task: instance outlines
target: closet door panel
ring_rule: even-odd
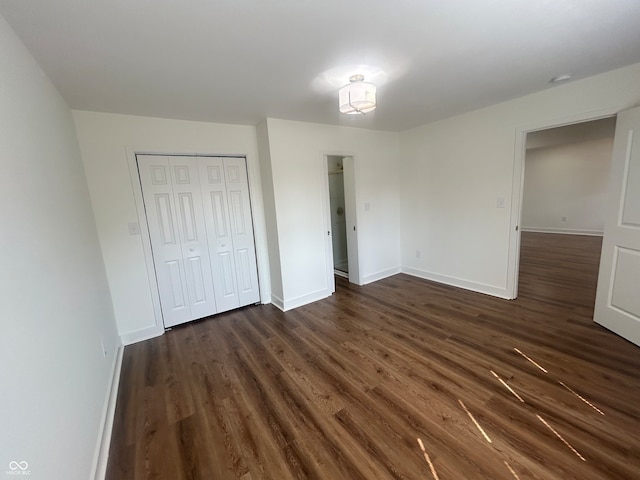
[[[183,263],[182,248],[180,243],[169,162],[167,157],[145,156],[137,156],[140,177],[147,217],[147,221],[150,235],[162,312],[166,327],[192,320],[187,295],[187,285]]]
[[[237,288],[233,246],[231,234],[231,229],[222,158],[213,157],[199,157],[198,161],[203,199],[204,215],[207,234],[214,288],[217,305],[220,312],[240,307]]]
[[[260,300],[252,220],[246,163],[245,158],[224,158],[223,161],[230,215],[231,219],[231,235],[233,242],[235,269],[237,277],[238,293],[240,305],[254,304]]]
[[[185,287],[184,275],[181,266],[181,262],[178,260],[165,261],[160,267],[164,270],[163,275],[166,275],[168,282],[169,289],[168,290],[169,295],[165,295],[164,302],[169,310],[169,311],[174,312],[180,310],[184,310],[188,311],[188,306],[185,300],[185,294],[184,285]],[[183,317],[188,319],[188,316]]]
[[[214,294],[212,273],[210,265],[209,252],[198,168],[194,157],[172,156],[169,160],[172,176],[175,202],[177,207],[178,226],[183,256],[188,298],[191,311],[191,320],[205,317],[218,312]]]
[[[245,158],[137,155],[138,165],[151,241],[152,251],[164,322],[167,327],[258,302],[259,294],[251,212]]]

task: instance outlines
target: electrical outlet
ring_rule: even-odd
[[[562,222],[567,222],[567,218],[566,216],[562,216],[561,219]]]
[[[420,250],[416,250],[416,258],[421,258],[421,252]]]

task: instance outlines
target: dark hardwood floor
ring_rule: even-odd
[[[244,479],[423,479],[446,480],[479,479],[580,479],[640,479],[640,349],[591,321],[601,238],[528,233],[523,235],[519,299],[507,301],[401,275],[362,287],[354,286],[337,277],[338,289],[332,297],[283,314],[271,305],[250,307],[177,328],[156,339],[125,347],[108,470],[107,479]]]

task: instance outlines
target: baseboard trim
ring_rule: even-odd
[[[105,403],[99,435],[99,441],[97,446],[92,477],[95,480],[104,480],[106,475],[112,431],[115,415],[115,411],[124,349],[124,344],[118,348],[114,361],[112,369],[112,374],[108,391],[109,393]]]
[[[402,266],[400,272],[420,278],[472,291],[505,299],[512,299],[508,294],[507,289],[485,284],[434,273],[410,267]]]
[[[394,267],[389,269],[388,269],[364,276],[362,285],[365,285],[397,274],[401,272],[401,267]]]
[[[284,301],[284,307],[283,311],[287,311],[328,297],[331,296],[331,292],[327,289],[323,289],[318,291],[289,300]]]
[[[349,274],[348,273],[334,268],[334,275],[337,276],[344,278],[349,278]]]
[[[164,334],[164,326],[160,326],[154,325],[154,326],[121,335],[120,338],[123,345],[129,345],[135,343],[153,338]]]
[[[276,295],[272,293],[271,296],[271,303],[279,309],[279,310],[284,311],[284,302],[281,298]]]
[[[302,306],[331,296],[331,292],[327,289],[324,289],[305,295],[291,299],[285,300],[280,299],[276,296],[272,295],[274,305],[281,310],[286,312],[286,311],[297,308]]]
[[[604,232],[597,230],[566,229],[560,228],[534,227],[530,227],[524,226],[520,230],[524,232],[545,233],[563,234],[572,235],[602,236]]]

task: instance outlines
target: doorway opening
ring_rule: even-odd
[[[356,159],[351,155],[332,152],[321,155],[322,169],[324,173],[323,191],[325,239],[325,264],[327,279],[327,287],[333,293],[335,289],[335,282],[336,276],[347,278],[350,283],[362,285],[359,256],[357,204],[356,183]]]
[[[344,183],[344,164],[342,156],[328,155],[327,160],[328,181],[332,239],[333,264],[334,274],[345,278],[349,278],[348,247],[346,213],[346,203]]]
[[[520,292],[529,297],[542,297],[551,301],[567,301],[567,292],[581,288],[581,297],[595,301],[595,290],[597,285],[600,254],[604,229],[607,195],[616,121],[614,116],[568,125],[527,132],[525,140],[520,222],[520,239],[518,282]],[[552,292],[548,288],[540,289],[543,284],[557,286]]]

